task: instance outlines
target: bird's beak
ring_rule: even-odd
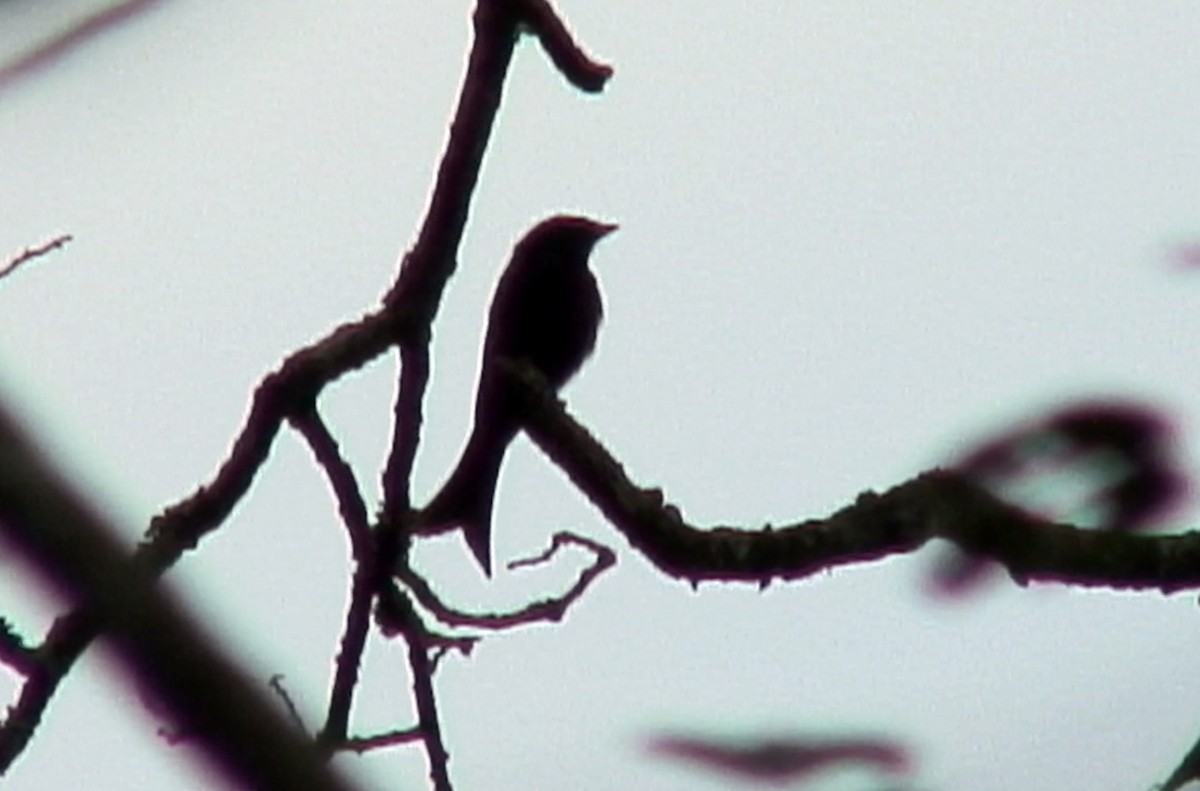
[[[619,224],[613,223],[597,223],[597,239],[602,238],[619,229]]]

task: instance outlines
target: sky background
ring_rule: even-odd
[[[1144,399],[1176,420],[1187,470],[1200,473],[1200,372],[1195,364],[1200,281],[1171,264],[1172,251],[1200,237],[1200,5],[1180,2],[1005,3],[711,2],[696,4],[562,0],[558,5],[587,48],[617,70],[605,94],[586,97],[569,88],[531,41],[519,47],[441,319],[414,494],[423,501],[450,470],[468,430],[483,312],[514,239],[548,213],[579,211],[623,225],[592,258],[607,301],[598,352],[565,392],[570,407],[644,486],[660,486],[692,523],[755,526],[828,515],[866,489],[897,485],[1023,416],[1082,396]],[[211,477],[243,420],[252,388],[290,352],[375,307],[421,220],[469,45],[469,3],[170,0],[0,94],[0,257],[65,231],[75,242],[0,283],[0,390],[134,542],[152,515]],[[616,546],[621,563],[559,624],[490,637],[468,659],[449,658],[436,681],[458,789],[725,789],[735,784],[647,757],[642,742],[660,729],[726,733],[873,732],[896,737],[916,750],[915,790],[1147,789],[1170,771],[1200,730],[1197,598],[997,585],[969,601],[936,602],[922,591],[936,548],[787,585],[688,587],[658,575],[523,438],[507,457],[496,510],[497,563],[539,551],[554,531],[571,528]],[[285,430],[248,500],[168,577],[258,679],[280,672],[312,729],[320,724],[347,588],[347,547],[326,486],[301,443]],[[92,650],[65,684],[5,788],[198,789],[210,787],[182,750],[164,747],[135,693],[120,684],[102,650]],[[320,404],[374,504],[387,441],[395,365],[389,357],[329,388]],[[465,607],[494,611],[563,589],[582,558],[483,582],[456,535],[423,543],[416,558],[445,594]],[[359,734],[410,724],[403,647],[373,641],[353,722]],[[0,64],[98,7],[80,1],[0,2]],[[405,748],[338,761],[371,789],[425,788],[423,753]],[[0,612],[39,637],[56,609],[35,594],[8,552],[0,558]],[[812,787],[840,791],[872,788],[865,775],[840,775]],[[1168,526],[1195,526],[1200,514],[1190,501]]]

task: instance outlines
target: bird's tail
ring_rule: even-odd
[[[472,435],[457,465],[440,490],[423,511],[421,522],[429,528],[460,526],[468,546],[477,559],[485,574],[490,577],[492,573],[490,547],[491,521],[495,491],[499,472],[508,443],[475,430]]]

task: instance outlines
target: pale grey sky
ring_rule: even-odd
[[[644,485],[659,485],[693,522],[754,525],[828,514],[865,489],[899,483],[1023,413],[1086,394],[1144,398],[1177,418],[1187,445],[1200,443],[1200,378],[1193,349],[1200,281],[1169,266],[1171,247],[1200,239],[1200,7],[1185,3],[932,3],[908,7],[856,2],[559,3],[587,48],[617,69],[603,96],[575,94],[531,44],[519,49],[436,340],[434,380],[416,483],[422,497],[444,478],[467,431],[481,322],[491,287],[514,239],[542,215],[577,210],[623,224],[593,258],[608,307],[597,354],[566,392],[569,405]],[[0,285],[0,385],[135,539],[151,515],[210,477],[243,419],[250,390],[286,353],[374,306],[420,220],[468,48],[468,3],[188,2],[173,0],[0,96],[0,253],[66,231],[73,244]],[[920,593],[930,552],[768,589],[666,584],[524,439],[509,456],[498,499],[497,560],[538,551],[553,531],[572,527],[616,546],[622,562],[562,624],[489,638],[469,660],[449,659],[437,680],[457,788],[724,789],[732,784],[646,758],[639,740],[655,728],[874,730],[897,735],[919,752],[914,788],[984,791],[1149,788],[1195,739],[1200,720],[1196,598],[998,587],[974,601],[939,605]],[[297,440],[285,433],[257,487],[232,520],[169,576],[260,677],[282,672],[311,725],[318,725],[344,604],[347,551],[322,479]],[[6,782],[8,788],[203,789],[153,733],[133,694],[112,682],[95,650],[61,690],[40,733]],[[388,434],[393,365],[386,361],[339,383],[321,404],[373,498]],[[568,566],[481,581],[456,537],[421,549],[423,567],[463,604],[490,609],[561,589]],[[402,651],[373,643],[355,721],[360,732],[409,723]],[[0,57],[7,58],[89,6],[66,2],[0,4]],[[422,754],[403,749],[345,761],[372,788],[424,788]],[[0,610],[37,634],[46,622],[4,560]],[[841,777],[815,788],[864,789],[863,778]],[[1175,521],[1194,526],[1200,515],[1191,503]]]

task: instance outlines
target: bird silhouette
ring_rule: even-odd
[[[503,359],[526,362],[537,368],[555,390],[562,388],[593,351],[602,314],[602,302],[596,281],[587,264],[595,243],[618,227],[581,216],[558,215],[540,222],[519,241],[493,295],[482,356],[472,431],[456,467],[422,513],[419,522],[428,529],[460,527],[467,543],[486,575],[491,576],[491,521],[496,484],[506,450],[520,428],[519,404],[497,363]]]

